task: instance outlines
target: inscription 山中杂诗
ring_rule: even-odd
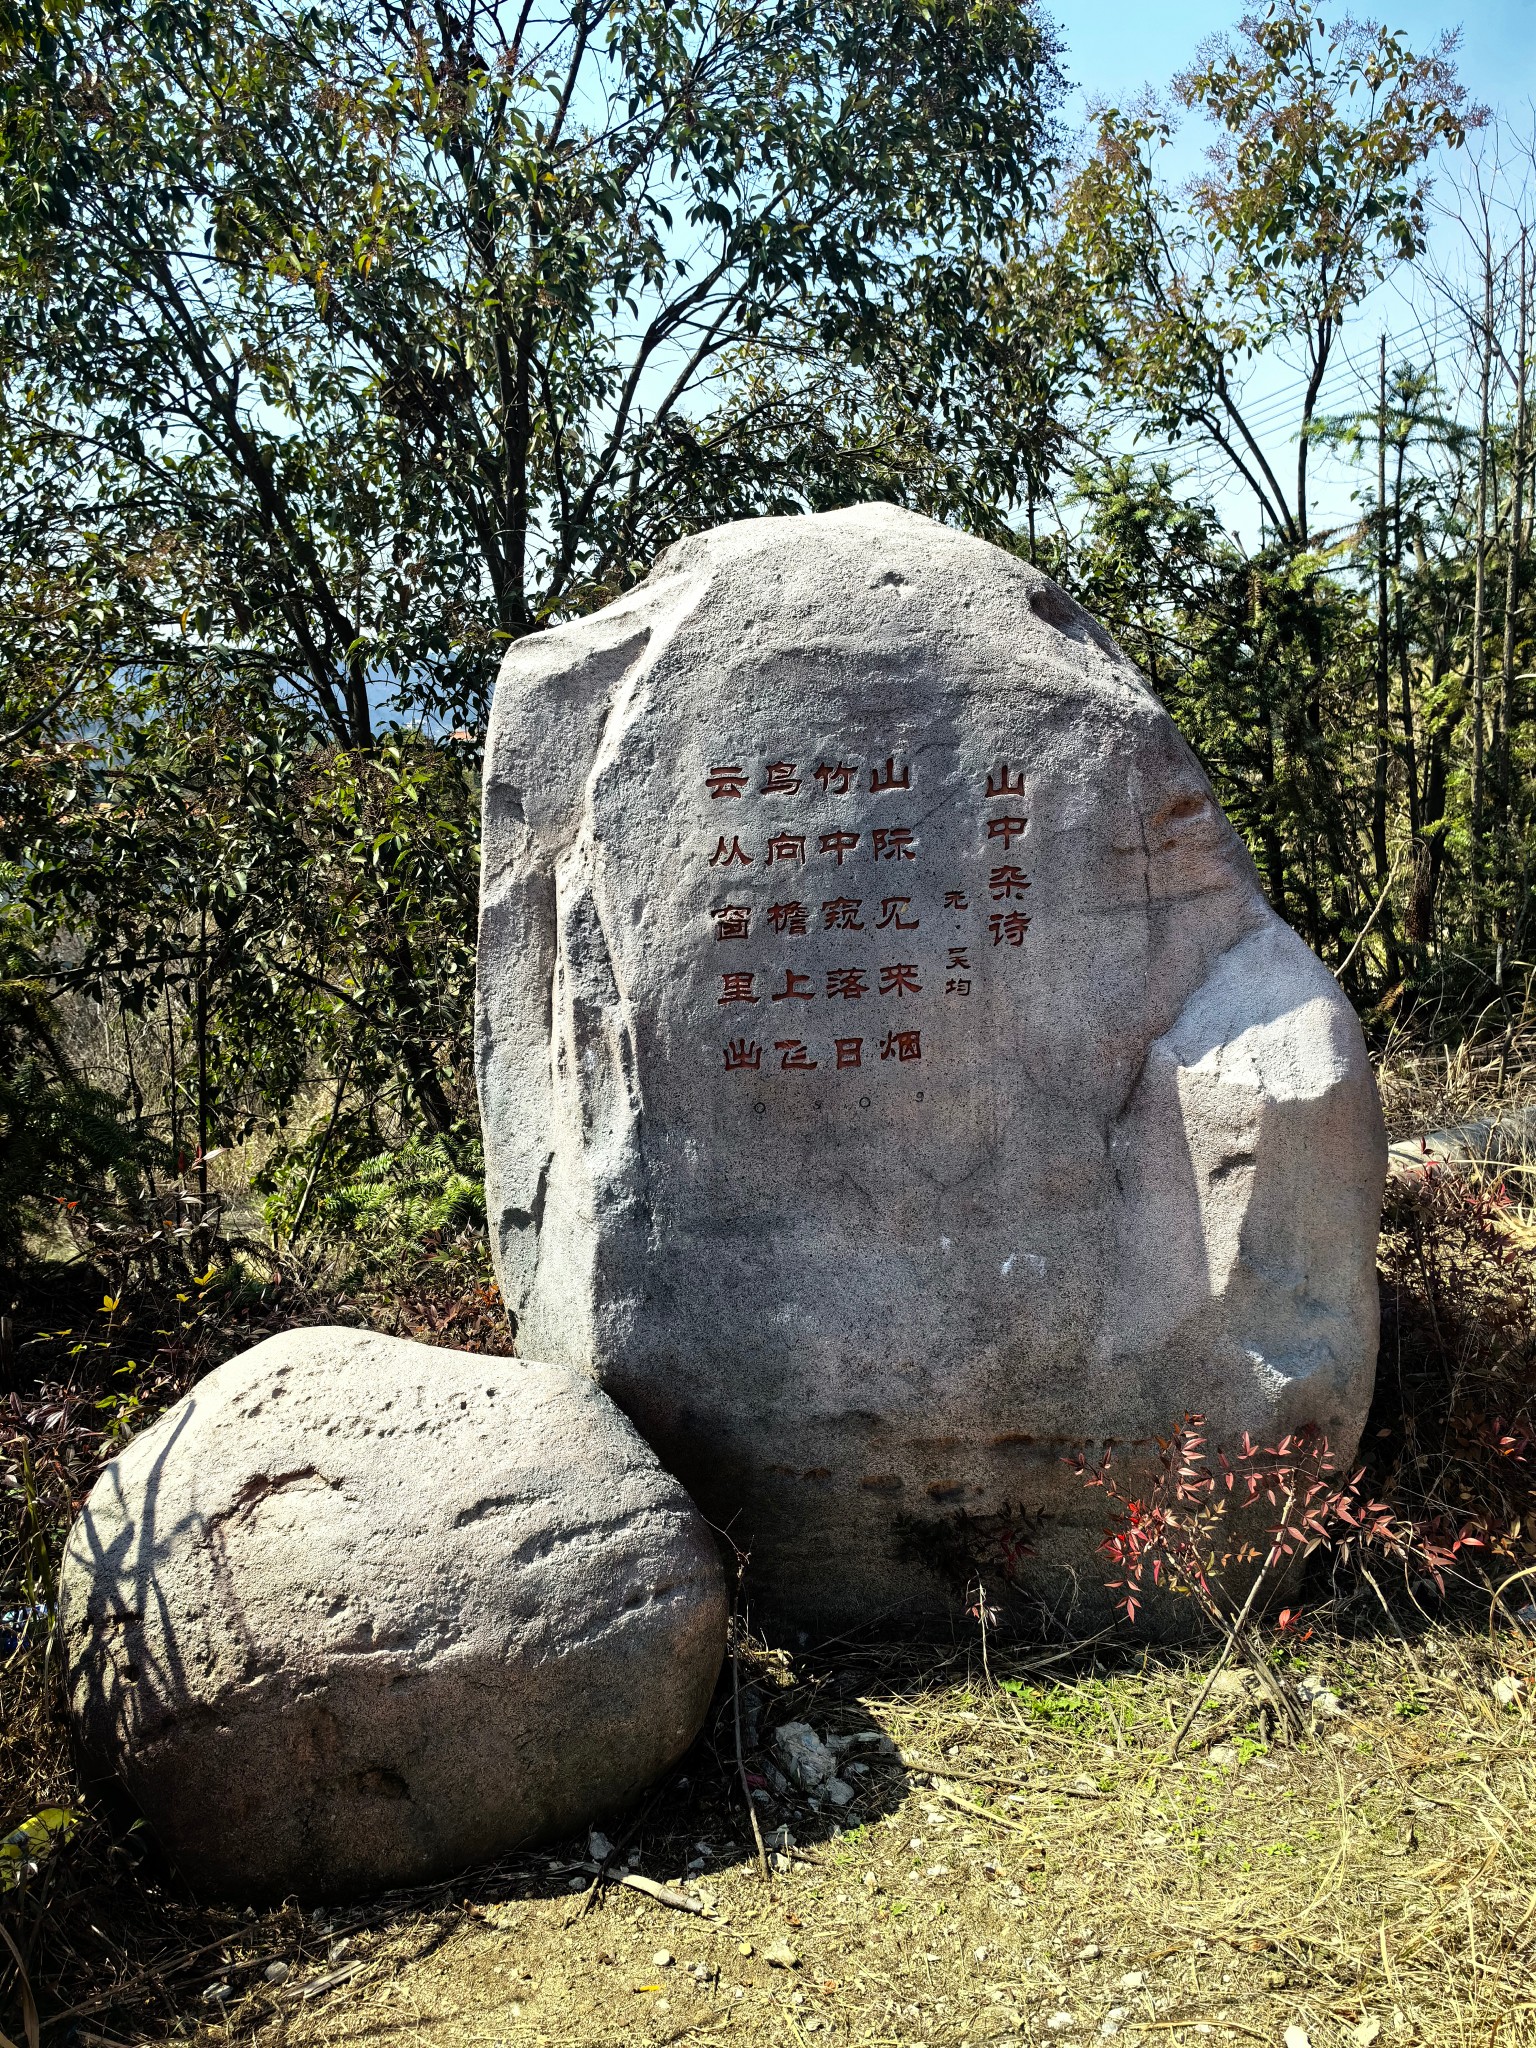
[[[745,522],[678,543],[640,586],[604,611],[514,646],[498,679],[486,765],[478,1052],[491,1227],[502,1288],[524,1353],[592,1371],[751,1562],[758,1601],[805,1627],[944,1604],[945,1528],[1002,1518],[1034,1529],[1030,1572],[1093,1589],[1098,1525],[1062,1454],[1084,1440],[1145,1438],[1198,1409],[1219,1439],[1318,1422],[1347,1450],[1370,1397],[1376,1329],[1374,1246],[1385,1160],[1379,1109],[1358,1024],[1330,975],[1275,915],[1198,765],[1134,667],[1065,595],[1021,559],[912,514],[870,505],[836,514]]]

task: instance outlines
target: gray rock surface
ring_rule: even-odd
[[[532,1840],[560,1836],[629,1801],[684,1751],[702,1722],[723,1653],[727,1610],[717,1549],[692,1504],[595,1384],[563,1367],[441,1350],[350,1329],[316,1329],[274,1337],[217,1370],[108,1466],[69,1537],[61,1581],[61,1622],[72,1716],[89,1757],[117,1771],[179,1869],[201,1891],[243,1898],[332,1898],[439,1876]]]
[[[760,1602],[803,1626],[833,1626],[945,1600],[938,1562],[960,1517],[1028,1533],[1043,1583],[1063,1564],[1096,1587],[1102,1504],[1063,1468],[1063,1451],[1088,1439],[1143,1439],[1200,1410],[1220,1440],[1317,1421],[1348,1455],[1372,1389],[1377,1314],[1373,1259],[1386,1160],[1379,1107],[1358,1023],[1328,972],[1269,909],[1247,854],[1163,708],[1104,632],[1040,573],[1006,552],[878,504],[832,515],[741,523],[682,542],[615,605],[511,649],[497,684],[486,770],[478,1045],[491,1223],[503,1287],[527,1350],[591,1368],[750,1560]]]

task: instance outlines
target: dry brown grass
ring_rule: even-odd
[[[1390,1139],[1395,1140],[1496,1115],[1500,1110],[1536,1101],[1536,1023],[1528,1022],[1515,991],[1509,1018],[1495,1009],[1485,1021],[1488,1027],[1443,1044],[1422,1037],[1391,1034],[1374,1063]]]
[[[1298,2025],[1316,2048],[1338,2043],[1513,2044],[1535,2040],[1536,1733],[1526,1704],[1500,1705],[1491,1688],[1502,1677],[1533,1678],[1526,1642],[1439,1628],[1414,1641],[1313,1639],[1301,1659],[1333,1683],[1348,1710],[1293,1749],[1266,1748],[1242,1698],[1218,1702],[1195,1754],[1169,1761],[1170,1731],[1191,1696],[1195,1668],[1182,1662],[1091,1664],[1058,1677],[996,1656],[989,1688],[973,1648],[928,1661],[887,1648],[837,1662],[780,1660],[764,1723],[803,1717],[827,1732],[884,1729],[905,1757],[944,1764],[953,1779],[890,1761],[874,1768],[842,1833],[800,1800],[770,1801],[763,1819],[793,1839],[765,1887],[756,1870],[726,1756],[700,1744],[643,1824],[640,1867],[709,1906],[691,1918],[620,1887],[605,1887],[594,1904],[568,1887],[582,1844],[518,1859],[438,1892],[316,1922],[291,1914],[245,1924],[179,1978],[178,2015],[207,2014],[200,1993],[223,1982],[233,1994],[198,2036],[315,2048],[400,2039],[429,2044],[773,2043],[952,2044],[1119,2041],[1281,2040]],[[264,1981],[269,1957],[291,1964],[281,1987]],[[799,1960],[786,1969],[766,1959],[783,1942]],[[110,2032],[141,2037],[120,2005]],[[141,2012],[159,2034],[171,2013]]]

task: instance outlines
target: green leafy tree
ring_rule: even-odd
[[[1247,489],[1273,535],[1294,549],[1310,543],[1307,463],[1320,390],[1349,313],[1394,264],[1414,258],[1424,242],[1429,188],[1427,160],[1438,147],[1459,147],[1472,120],[1452,65],[1454,38],[1422,56],[1385,28],[1344,19],[1327,28],[1312,0],[1278,0],[1263,13],[1246,16],[1233,39],[1218,39],[1174,85],[1175,100],[1205,117],[1219,131],[1204,172],[1181,194],[1159,172],[1174,117],[1154,103],[1099,112],[1095,150],[1072,179],[1062,202],[1065,242],[1095,289],[1093,342],[1106,400],[1167,435],[1198,434],[1214,447]],[[1244,407],[1244,372],[1260,355],[1288,346],[1301,361],[1294,482],[1286,485]]]
[[[797,0],[435,7],[366,0],[303,9],[254,0],[142,9],[29,1],[8,17],[0,158],[9,225],[0,248],[0,366],[15,499],[11,543],[64,561],[110,554],[157,626],[303,693],[340,744],[369,744],[382,694],[414,712],[473,715],[483,703],[498,643],[619,590],[679,531],[727,516],[860,498],[894,477],[875,436],[825,434],[827,382],[844,378],[841,412],[854,415],[897,357],[934,392],[977,333],[976,267],[1026,234],[1051,172],[1056,49],[1038,16],[1013,0]]]
[[[0,915],[0,1287],[6,1290],[0,1313],[7,1312],[28,1231],[47,1231],[56,1205],[98,1196],[120,1175],[132,1176],[142,1150],[110,1094],[80,1079],[59,1043],[49,978],[32,944],[29,921],[18,905],[8,905]]]
[[[135,9],[107,0],[22,0],[0,23],[0,672],[36,744],[0,794],[0,834],[14,877],[0,892],[33,913],[47,988],[112,1009],[153,1070],[123,1078],[130,1108],[181,1160],[338,1090],[336,1156],[378,1157],[413,1122],[450,1147],[473,1110],[468,1027],[475,911],[477,731],[503,644],[624,588],[677,533],[717,520],[888,495],[993,523],[1003,469],[970,462],[987,410],[972,401],[991,328],[990,266],[1024,246],[1054,171],[1055,41],[1039,16],[1013,0],[793,0],[431,7],[377,0],[199,0]]]
[[[1319,396],[1350,313],[1391,268],[1418,255],[1427,232],[1431,155],[1460,145],[1474,120],[1452,67],[1453,40],[1422,56],[1387,28],[1342,18],[1326,25],[1312,0],[1280,0],[1210,45],[1174,84],[1174,100],[1216,131],[1202,174],[1177,191],[1161,171],[1175,115],[1154,101],[1098,112],[1093,149],[1064,186],[1059,212],[1062,258],[1078,272],[1075,344],[1096,372],[1089,438],[1149,435],[1204,444],[1245,492],[1261,533],[1253,549],[1229,540],[1209,553],[1203,617],[1174,603],[1200,653],[1180,668],[1172,700],[1250,836],[1272,899],[1323,953],[1346,954],[1370,912],[1373,892],[1355,835],[1364,716],[1357,694],[1369,629],[1355,599],[1355,532],[1318,533],[1311,515],[1308,464],[1320,432]],[[1253,367],[1280,359],[1294,368],[1294,468],[1289,479],[1248,393]],[[1369,777],[1379,793],[1390,739],[1378,702]],[[1368,815],[1378,855],[1386,842],[1383,795]],[[1091,492],[1097,504],[1115,491],[1103,480]],[[1376,889],[1389,873],[1377,858]]]
[[[469,1019],[477,873],[474,749],[396,730],[363,752],[316,744],[306,715],[246,682],[170,672],[116,689],[110,730],[40,738],[3,781],[0,844],[13,884],[25,880],[29,919],[52,940],[38,990],[107,1010],[126,1050],[122,1080],[135,1121],[185,1174],[211,1151],[283,1120],[321,1085],[351,1088],[378,1151],[387,1129],[424,1128],[448,1140],[473,1112]]]
[[[1272,902],[1320,947],[1358,923],[1358,789],[1348,770],[1362,743],[1358,690],[1367,647],[1362,620],[1347,585],[1319,573],[1315,556],[1275,545],[1255,553],[1237,544],[1206,505],[1186,499],[1170,462],[1142,465],[1124,454],[1108,463],[1080,465],[1073,490],[1080,520],[1059,555],[1060,572],[1141,664],[1208,769],[1224,807],[1249,841]],[[1313,737],[1320,646],[1323,696]]]

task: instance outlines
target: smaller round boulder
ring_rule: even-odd
[[[116,1772],[182,1875],[198,1890],[223,1896],[333,1898],[429,1880],[536,1840],[559,1837],[631,1801],[685,1750],[701,1726],[723,1656],[728,1613],[721,1562],[706,1524],[623,1415],[590,1379],[565,1367],[436,1349],[372,1333],[330,1328],[278,1335],[216,1370],[105,1468],[71,1532],[61,1573],[60,1612],[71,1714],[88,1761]]]

